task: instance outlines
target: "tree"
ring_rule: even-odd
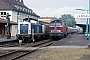
[[[74,17],[69,14],[68,14],[61,15],[61,18],[58,18],[63,21],[70,27],[75,27],[76,22]]]

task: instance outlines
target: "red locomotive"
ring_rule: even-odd
[[[59,38],[66,37],[68,34],[68,28],[66,24],[61,20],[54,20],[50,22],[49,29],[49,36],[51,39],[55,38]]]

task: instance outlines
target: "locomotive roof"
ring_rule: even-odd
[[[28,20],[28,19],[36,21],[38,21],[38,20],[31,18],[26,18],[22,20]]]
[[[62,20],[54,20],[49,23],[59,22],[62,22]]]

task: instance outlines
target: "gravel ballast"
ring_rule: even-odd
[[[87,60],[90,59],[87,55],[90,55],[90,49],[88,49],[82,48],[84,49],[76,48],[45,48],[47,49],[42,49],[35,52],[24,57],[18,60]],[[87,58],[88,58],[89,59],[87,59]]]

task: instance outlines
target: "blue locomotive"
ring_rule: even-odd
[[[16,34],[17,39],[19,40],[28,41],[32,42],[33,40],[36,41],[44,39],[42,38],[47,38],[49,36],[48,33],[48,28],[47,28],[49,24],[46,23],[45,25],[45,23],[34,20],[30,20],[30,18],[26,20],[23,20],[23,22],[20,22],[18,25],[18,34]],[[29,20],[29,21],[28,22],[28,20]]]

